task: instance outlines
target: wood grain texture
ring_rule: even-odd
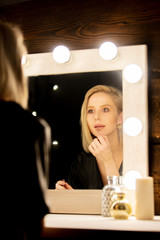
[[[151,142],[156,144],[160,143],[160,76],[156,76],[154,77],[159,77],[159,78],[152,78],[149,91],[149,116],[150,128],[150,132]],[[155,74],[151,74],[153,75]]]
[[[160,214],[160,154],[160,79],[160,0],[147,0],[143,1],[139,0],[116,0],[112,1],[104,0],[59,0],[19,1],[19,3],[15,4],[16,1],[11,1],[13,5],[8,5],[9,0],[6,6],[0,6],[0,19],[10,21],[19,25],[24,33],[25,40],[29,53],[33,53],[50,52],[56,46],[60,44],[65,44],[72,50],[97,48],[104,41],[112,41],[119,46],[142,44],[148,44],[149,74],[149,114],[150,136],[150,173],[155,179],[155,192],[156,214]]]
[[[160,35],[156,33],[160,32],[160,16],[159,12],[160,6],[160,2],[155,0],[153,1],[145,0],[147,1],[117,0],[113,1],[99,0],[90,0],[82,1],[78,0],[74,1],[72,0],[66,1],[62,0],[58,1],[50,0],[40,1],[29,1],[0,8],[0,17],[16,23],[20,25],[24,33],[27,45],[30,53],[49,52],[58,44],[65,44],[73,50],[87,48],[96,48],[105,40],[113,41],[119,46],[137,44],[147,44],[150,50],[151,64],[153,70],[159,70],[160,50],[159,42],[160,40]]]

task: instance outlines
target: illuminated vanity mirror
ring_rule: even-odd
[[[52,127],[52,155],[53,157],[50,168],[50,187],[54,188],[55,181],[66,178],[69,166],[81,149],[79,118],[81,105],[86,91],[91,87],[98,84],[111,85],[123,90],[123,118],[124,122],[123,145],[123,175],[132,170],[136,170],[143,176],[148,175],[148,115],[147,88],[148,84],[147,71],[147,49],[146,45],[138,45],[132,46],[118,47],[118,52],[116,57],[112,60],[107,60],[100,57],[98,49],[83,50],[71,51],[70,60],[65,63],[57,63],[53,58],[52,53],[34,54],[27,55],[27,61],[24,67],[25,73],[30,79],[30,106],[34,114],[38,114],[46,119]],[[66,143],[66,136],[63,137],[63,128],[67,130],[75,139],[70,140]],[[56,115],[61,113],[59,120],[60,126],[56,125]],[[58,138],[58,132],[61,132],[61,136]],[[37,95],[38,101],[33,98]],[[132,76],[128,77],[130,72]],[[137,76],[136,80],[133,76]],[[66,89],[70,90],[67,93]],[[73,147],[73,142],[76,143]],[[43,91],[40,93],[42,87]]]

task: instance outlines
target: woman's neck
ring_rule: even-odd
[[[108,137],[108,140],[109,142],[113,153],[119,151],[123,148],[122,141],[120,141],[116,130],[115,132],[110,135],[106,136]]]
[[[119,169],[120,166],[123,160],[123,146],[122,141],[119,140],[117,132],[115,132],[115,133],[109,136],[108,137],[109,142],[112,150],[112,153],[114,157],[114,159],[118,169]]]

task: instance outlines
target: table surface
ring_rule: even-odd
[[[131,216],[128,220],[117,220],[113,218],[109,217],[103,217],[100,215],[87,215],[65,214],[47,214],[44,219],[44,227],[46,230],[49,229],[77,229],[98,230],[108,230],[127,231],[131,231],[152,232],[160,232],[160,216],[155,216],[153,220],[136,220],[135,217]]]

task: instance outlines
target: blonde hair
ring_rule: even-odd
[[[96,85],[87,91],[86,95],[85,95],[81,110],[81,116],[80,120],[81,126],[81,133],[82,143],[83,149],[87,152],[89,152],[88,147],[93,140],[93,136],[90,131],[87,122],[87,109],[89,98],[94,94],[98,92],[103,92],[110,95],[117,108],[118,113],[119,115],[122,111],[122,92],[117,89],[111,86],[100,85]],[[120,133],[118,133],[119,137],[122,138],[122,134]],[[117,127],[117,131],[119,131],[118,129]]]
[[[21,30],[17,27],[9,23],[4,23],[0,21],[0,100],[11,101],[17,102],[19,104],[24,108],[26,108],[28,103],[28,91],[27,80],[24,75],[22,66],[21,62],[23,54],[27,53],[27,51],[24,44],[23,37]]]

